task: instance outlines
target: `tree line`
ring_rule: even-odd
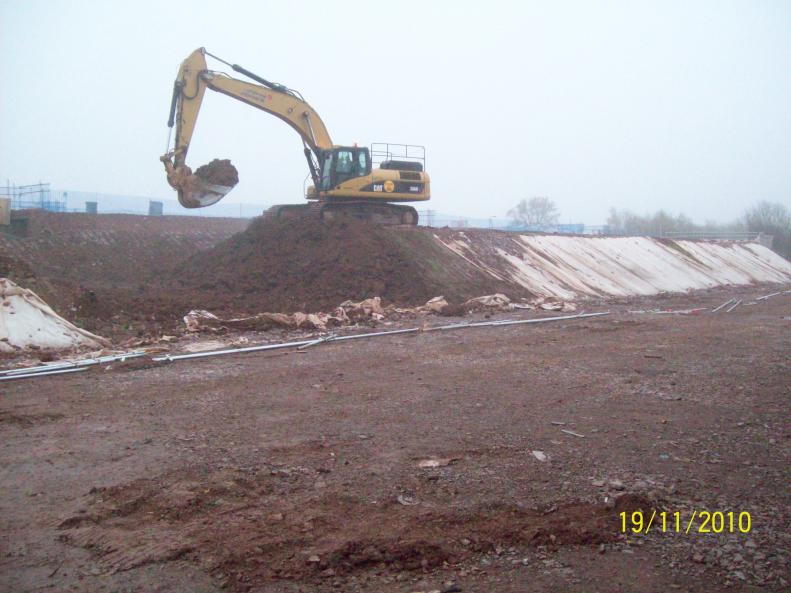
[[[661,209],[653,214],[640,215],[628,210],[611,209],[606,224],[608,233],[614,234],[662,236],[675,233],[757,233],[761,232],[773,236],[773,250],[791,260],[791,212],[785,205],[776,202],[762,201],[748,208],[737,220],[726,223],[718,223],[711,221],[698,224],[684,214],[673,215]],[[554,201],[545,196],[538,196],[527,200],[523,200],[507,213],[515,227],[551,226],[559,221],[559,211]]]

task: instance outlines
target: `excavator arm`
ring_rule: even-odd
[[[217,202],[232,189],[233,185],[217,185],[193,173],[185,161],[205,92],[207,88],[224,94],[278,117],[294,129],[302,138],[312,178],[317,187],[319,182],[317,165],[320,161],[321,150],[332,148],[332,142],[325,125],[313,108],[296,92],[282,85],[268,81],[235,64],[227,64],[235,71],[255,80],[258,84],[236,79],[225,74],[207,69],[206,55],[212,56],[203,48],[199,48],[182,62],[174,86],[168,125],[177,129],[173,146],[161,159],[165,166],[169,184],[177,190],[180,203],[185,207],[192,208],[207,206]]]

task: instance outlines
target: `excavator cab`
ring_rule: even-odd
[[[322,158],[320,176],[320,191],[328,191],[351,179],[365,176],[371,174],[371,159],[368,147],[334,147],[321,153]]]

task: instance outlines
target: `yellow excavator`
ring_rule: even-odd
[[[331,219],[341,215],[350,215],[383,224],[418,224],[418,213],[413,207],[393,203],[426,201],[430,198],[430,181],[425,169],[425,150],[423,146],[382,143],[375,143],[369,147],[334,145],[323,121],[300,93],[281,84],[271,82],[236,64],[231,64],[199,47],[182,62],[174,85],[168,127],[177,129],[172,147],[169,136],[166,154],[161,157],[166,169],[168,182],[178,193],[179,202],[186,208],[197,208],[211,205],[222,199],[238,183],[238,173],[228,160],[215,160],[193,172],[185,162],[206,88],[226,95],[279,118],[293,128],[301,137],[312,183],[304,192],[309,204],[274,206],[265,213],[271,216],[284,217],[315,212],[323,219]],[[207,68],[206,56],[213,58],[255,82],[244,81]]]

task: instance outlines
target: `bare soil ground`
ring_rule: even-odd
[[[169,331],[190,308],[191,302],[184,302],[165,287],[176,266],[196,253],[210,248],[244,229],[249,222],[243,219],[173,216],[154,217],[118,214],[101,214],[59,213],[32,210],[15,212],[14,233],[0,232],[0,277],[7,277],[24,287],[34,290],[61,315],[80,326],[113,339]]]
[[[243,355],[158,365],[120,365],[79,374],[0,384],[0,589],[7,591],[130,591],[211,592],[383,591],[546,592],[788,591],[791,581],[791,425],[789,421],[791,295],[783,295],[727,314],[667,315],[628,313],[634,309],[712,307],[735,295],[750,298],[772,291],[754,287],[609,303],[613,315],[589,320],[432,333],[320,345],[306,351]],[[688,519],[693,510],[750,512],[750,533],[677,533],[622,534],[619,513],[636,509],[678,511]],[[438,467],[420,467],[425,459],[436,459]]]

